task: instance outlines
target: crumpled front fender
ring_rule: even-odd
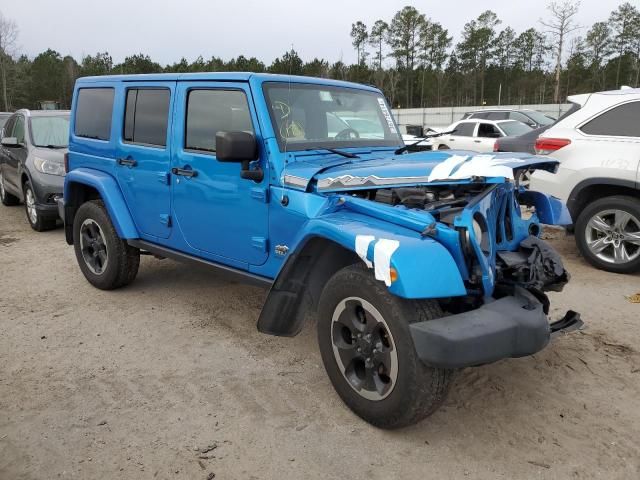
[[[322,237],[335,242],[356,253],[371,270],[377,279],[385,283],[391,293],[404,298],[414,299],[429,298],[439,298],[466,295],[466,290],[458,267],[448,250],[435,240],[405,228],[352,212],[339,211],[310,219],[303,230],[297,245],[304,245],[307,239],[313,237]],[[397,274],[391,273],[393,268]]]
[[[535,208],[538,218],[541,223],[549,225],[571,225],[573,222],[569,211],[564,202],[557,198],[537,191],[526,190],[519,193],[519,198],[520,202]]]

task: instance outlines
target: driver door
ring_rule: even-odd
[[[259,265],[265,262],[268,256],[268,167],[263,149],[259,148],[261,168],[265,171],[263,182],[258,182],[240,178],[241,165],[237,163],[224,163],[217,160],[215,138],[218,131],[245,131],[253,133],[259,141],[261,137],[256,114],[248,85],[244,83],[220,82],[179,82],[177,88],[177,121],[174,125],[176,143],[172,159],[172,204],[177,223],[187,243],[194,248],[221,262],[238,266]]]

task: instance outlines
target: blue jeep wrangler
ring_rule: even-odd
[[[80,268],[89,282],[100,289],[117,289],[135,280],[141,252],[209,266],[230,276],[271,288],[257,325],[261,332],[292,337],[300,331],[309,313],[317,318],[318,342],[325,368],[338,394],[354,412],[377,427],[394,428],[413,423],[431,414],[444,400],[456,369],[536,353],[556,334],[582,325],[575,311],[553,324],[548,321],[549,302],[544,291],[559,291],[569,278],[556,251],[539,238],[540,224],[570,224],[566,208],[557,200],[521,187],[518,180],[530,169],[556,170],[556,160],[522,154],[479,155],[461,151],[407,152],[387,103],[377,88],[332,80],[246,73],[201,73],[95,77],[79,79],[75,85],[64,196],[59,205],[68,243],[73,245]],[[536,213],[523,218],[522,204],[535,208]]]

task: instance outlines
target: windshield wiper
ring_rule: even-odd
[[[396,150],[395,150],[394,154],[398,155],[399,154],[403,153],[412,147],[419,144],[428,139],[454,133],[455,129],[450,131],[442,132],[438,132],[426,135],[422,138],[414,143],[408,144]]]
[[[342,156],[346,158],[361,158],[357,155],[352,153],[339,150],[331,148],[322,147],[306,149],[304,150],[306,151],[325,150],[338,155]]]

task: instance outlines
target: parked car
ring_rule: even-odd
[[[521,122],[535,129],[550,125],[554,123],[555,119],[540,112],[534,110],[526,109],[515,110],[511,109],[485,109],[465,113],[461,120],[470,119],[482,119],[498,121],[503,120],[513,120]]]
[[[433,149],[438,150],[449,149],[468,150],[480,152],[493,152],[496,139],[503,137],[516,136],[532,131],[530,127],[518,121],[510,120],[493,121],[489,120],[462,120],[451,125],[445,130],[453,133],[439,137],[433,140]]]
[[[0,153],[0,200],[6,206],[16,205],[24,201],[27,219],[32,228],[37,231],[44,231],[55,227],[58,218],[57,199],[62,197],[64,180],[64,156],[67,151],[69,131],[69,111],[41,111],[19,110],[8,119],[3,128]]]
[[[527,132],[521,135],[504,137],[495,140],[493,151],[496,152],[523,152],[531,154],[536,154],[535,149],[535,144],[540,134],[550,128],[549,126],[545,126]]]
[[[107,290],[124,286],[136,278],[141,251],[207,266],[226,275],[271,288],[258,320],[258,330],[272,335],[296,336],[309,313],[316,314],[319,346],[324,366],[338,394],[353,411],[375,426],[393,428],[411,424],[429,415],[442,403],[456,369],[534,353],[545,347],[554,333],[578,327],[582,323],[574,312],[549,325],[547,290],[560,290],[569,279],[556,252],[537,236],[541,222],[563,224],[569,215],[562,203],[539,193],[520,200],[542,207],[538,214],[524,220],[516,202],[520,194],[509,179],[521,168],[555,169],[556,160],[531,156],[496,155],[497,160],[445,152],[407,153],[384,95],[373,87],[325,79],[242,73],[201,73],[79,78],[74,89],[68,167],[63,198],[59,203],[67,242],[73,245],[80,269],[91,285]],[[383,135],[375,138],[361,135],[359,118],[372,121]],[[328,124],[334,116],[343,117],[346,111],[352,120],[342,131],[331,132]]]
[[[573,96],[568,99],[581,107],[543,133],[536,142],[537,154],[551,156],[561,162],[556,175],[535,173],[530,178],[531,188],[553,195],[566,201],[575,224],[574,229],[576,243],[584,258],[596,267],[612,272],[627,273],[640,270],[640,190],[639,186],[640,146],[640,89],[636,88]]]
[[[494,147],[494,151],[499,152],[521,152],[533,154],[536,154],[535,144],[539,136],[553,125],[556,121],[554,119],[554,123],[530,131],[518,136],[503,137],[496,140]],[[563,119],[574,113],[575,111],[579,110],[580,106],[576,104],[572,104],[571,106],[559,119]]]

